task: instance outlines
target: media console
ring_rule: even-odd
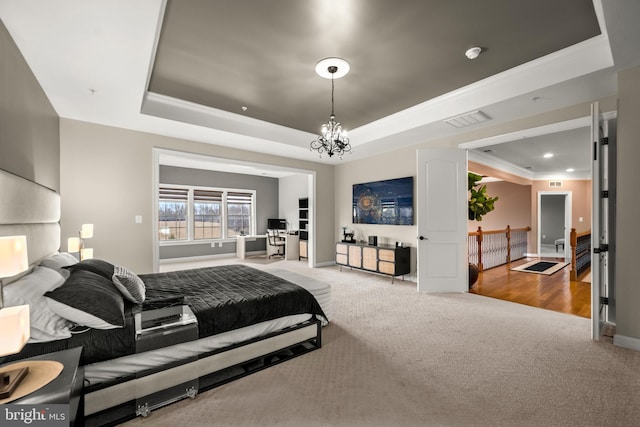
[[[395,277],[404,275],[410,273],[410,247],[397,247],[384,245],[378,246],[371,246],[365,243],[348,243],[340,242],[336,244],[336,263],[341,266],[349,267],[391,276],[393,284]]]

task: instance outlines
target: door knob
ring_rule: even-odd
[[[428,238],[425,238],[425,237],[421,235],[421,236],[418,237],[420,241],[421,240],[428,240]]]

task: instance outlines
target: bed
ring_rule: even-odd
[[[78,262],[68,254],[60,253],[59,197],[56,193],[0,170],[0,190],[16,203],[5,204],[0,211],[0,235],[25,234],[28,242],[31,272],[5,286],[5,300],[9,306],[29,302],[32,321],[32,340],[15,359],[81,346],[84,377],[82,417],[85,425],[109,425],[140,415],[146,416],[153,409],[279,363],[321,347],[321,327],[331,319],[330,288],[327,284],[287,271],[266,272],[244,265],[221,266],[167,273],[140,275],[105,260],[85,260]],[[162,313],[146,318],[151,326],[141,327],[147,313]],[[7,205],[20,206],[17,211]],[[25,202],[30,213],[25,215]]]

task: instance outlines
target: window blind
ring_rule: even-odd
[[[188,189],[163,187],[159,187],[159,196],[160,200],[184,201],[188,201]]]
[[[206,190],[194,189],[194,202],[207,202],[209,203],[222,202],[222,192],[214,190]]]
[[[227,195],[227,203],[240,204],[251,204],[252,202],[252,193],[236,192],[228,192]]]

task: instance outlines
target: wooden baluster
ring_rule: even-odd
[[[570,281],[577,281],[577,262],[576,258],[577,242],[577,234],[575,228],[571,228],[570,236],[571,254],[571,262]]]
[[[478,248],[478,266],[479,272],[483,272],[482,253],[482,245],[483,237],[482,230],[480,226],[478,226],[478,234],[477,238]]]

